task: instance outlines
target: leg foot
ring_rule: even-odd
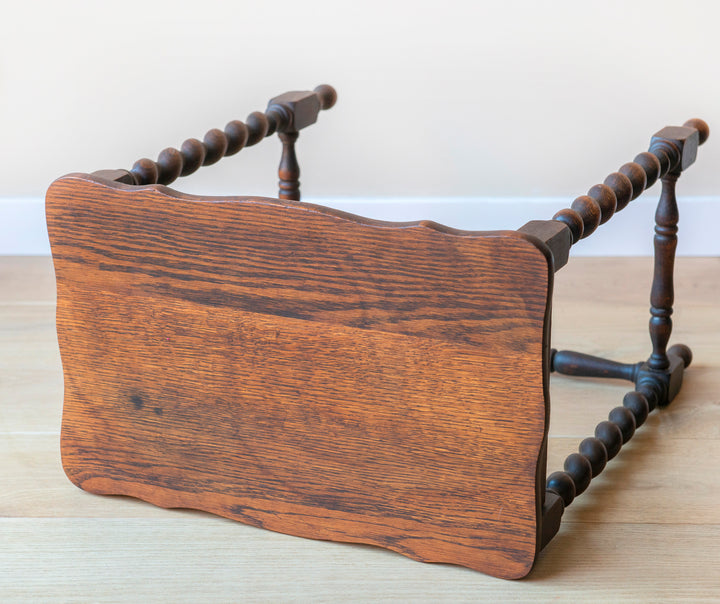
[[[693,357],[691,349],[687,346],[683,344],[678,344],[671,346],[668,350],[668,356],[673,355],[679,357],[683,360],[684,366],[685,368],[689,367],[692,361]]]

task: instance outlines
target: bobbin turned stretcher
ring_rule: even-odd
[[[334,89],[323,85],[312,92],[290,92],[271,100],[268,108],[174,149],[163,150],[157,161],[139,160],[132,169],[68,175],[52,183],[47,195],[47,217],[58,286],[57,327],[66,383],[61,442],[64,470],[75,484],[94,493],[131,495],[161,506],[201,509],[257,526],[304,537],[375,544],[423,561],[456,563],[504,578],[523,578],[558,529],[563,511],[618,452],[653,409],[672,402],[692,357],[686,345],[669,347],[673,293],[672,275],[678,216],[674,181],[692,163],[709,130],[700,119],[659,131],[648,149],[549,220],[532,221],[516,231],[473,232],[454,230],[432,222],[393,223],[376,221],[299,201],[299,170],[294,147],[299,132],[335,103]],[[656,226],[650,329],[652,351],[646,362],[623,364],[551,348],[549,326],[553,274],[567,262],[570,246],[588,235],[659,179],[663,181]],[[566,461],[564,470],[545,477],[550,372],[625,379],[636,386]],[[283,144],[278,198],[192,196],[163,186],[277,132]]]

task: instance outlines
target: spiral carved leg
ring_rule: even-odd
[[[563,471],[554,472],[547,478],[543,522],[543,539],[542,546],[546,545],[559,529],[560,519],[565,508],[571,504],[577,496],[587,490],[592,480],[604,470],[608,462],[615,457],[646,420],[650,412],[665,401],[671,392],[670,382],[663,377],[665,374],[648,368],[646,363],[642,365],[635,390],[627,393],[624,397],[622,406],[615,407],[608,415],[608,419],[599,423],[596,427],[594,436],[584,439],[578,447],[578,452],[570,455],[566,458]],[[676,345],[667,350],[671,367],[680,365],[680,372],[689,365],[692,359],[690,349],[683,345]]]
[[[547,478],[543,521],[543,547],[550,541],[559,528],[560,520],[565,508],[590,486],[591,480],[603,471],[608,461],[615,457],[623,445],[631,439],[637,429],[645,420],[651,408],[647,395],[639,391],[632,391],[625,395],[622,406],[614,408],[608,415],[608,420],[600,422],[596,427],[594,436],[585,439],[580,443],[577,453],[573,453],[566,458],[563,471],[554,472]]]
[[[337,99],[337,94],[331,86],[321,84],[311,92],[288,92],[271,100],[265,113],[256,111],[248,116],[245,123],[235,120],[228,123],[224,130],[212,129],[206,133],[202,141],[192,138],[185,140],[180,149],[168,148],[159,153],[157,162],[147,158],[139,159],[130,170],[100,170],[94,175],[131,185],[170,184],[180,177],[195,173],[200,167],[214,164],[224,157],[234,155],[242,149],[256,144],[276,132],[281,135],[285,133],[297,135],[297,131],[316,122],[319,111],[332,108]],[[293,177],[288,177],[287,194],[286,199],[298,199],[299,193],[297,182],[291,183]],[[287,163],[292,169],[292,157]],[[294,156],[294,150],[290,149],[288,153]]]

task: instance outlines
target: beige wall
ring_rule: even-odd
[[[299,150],[305,192],[314,197],[467,196],[575,197],[645,148],[652,132],[694,116],[705,118],[716,130],[685,183],[684,194],[714,196],[720,194],[720,34],[720,4],[713,1],[540,2],[312,1],[233,2],[229,0],[92,2],[43,0],[5,4],[0,39],[0,197],[41,196],[50,180],[66,172],[130,166],[139,156],[155,157],[160,150],[264,107],[268,98],[287,89],[306,89],[327,81],[339,90],[339,104],[301,137]],[[274,194],[278,142],[269,140],[175,185],[185,191]]]

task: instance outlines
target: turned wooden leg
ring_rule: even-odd
[[[281,159],[278,171],[279,179],[279,192],[278,197],[281,199],[300,201],[300,181],[299,183],[300,170],[295,151],[295,143],[299,136],[298,132],[288,131],[290,132],[280,132],[278,135],[283,145]]]
[[[655,217],[656,221],[654,243],[655,255],[654,276],[650,299],[651,303],[649,328],[653,351],[647,362],[650,368],[661,371],[667,370],[670,364],[666,350],[672,330],[672,318],[674,295],[673,273],[676,248],[679,214],[674,187],[680,173],[671,172],[662,178],[662,191]]]
[[[582,377],[608,378],[623,379],[634,382],[642,363],[633,364],[621,363],[582,353],[571,351],[551,349],[551,357],[550,370],[561,374]]]

